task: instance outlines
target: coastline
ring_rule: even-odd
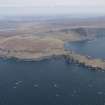
[[[28,62],[33,61],[39,61],[52,58],[64,57],[65,56],[67,52],[63,51],[65,52],[57,53],[53,54],[55,53],[52,54],[48,54],[41,56],[33,58],[29,57],[31,58],[22,58],[11,56],[0,56],[0,59],[13,59],[21,61],[21,60],[24,61]]]
[[[64,54],[65,59],[66,59],[70,62],[71,62],[81,65],[90,69],[101,70],[105,70],[105,61],[101,59],[96,58],[94,59],[89,56],[81,55],[74,52],[70,52],[72,53],[68,52],[65,56]]]
[[[29,61],[40,61],[45,59],[49,59],[49,58],[62,56],[63,57],[70,62],[72,62],[86,67],[90,69],[100,69],[105,70],[105,61],[100,58],[95,58],[95,59],[85,55],[81,55],[71,50],[69,51],[65,49],[65,43],[68,42],[73,43],[71,42],[86,41],[93,41],[96,37],[97,39],[97,35],[94,35],[97,33],[97,29],[92,29],[88,32],[89,29],[83,26],[82,28],[80,27],[79,29],[79,27],[75,29],[76,28],[71,29],[69,26],[70,29],[65,29],[65,27],[61,28],[58,28],[58,30],[46,27],[45,27],[44,31],[42,25],[38,25],[40,26],[35,25],[39,30],[38,29],[38,33],[36,29],[37,34],[34,35],[35,30],[31,30],[31,27],[28,27],[28,28],[32,33],[28,35],[27,32],[27,30],[25,34],[21,33],[21,35],[15,34],[17,35],[12,35],[4,37],[2,36],[0,39],[0,57],[4,59],[9,59],[13,58],[18,60]],[[20,32],[24,32],[24,30],[20,30],[20,29],[16,32],[14,33]],[[91,30],[95,31],[96,32],[91,32],[91,31]],[[91,36],[90,37],[90,32],[91,34]]]
[[[104,61],[101,59],[94,58],[96,59],[91,58],[88,56],[78,54],[74,52],[67,51],[63,51],[65,52],[52,54],[42,56],[35,58],[27,58],[29,59],[25,58],[20,58],[14,57],[10,56],[12,57],[8,57],[4,56],[6,57],[2,56],[1,58],[6,59],[12,59],[13,57],[13,59],[21,61],[21,60],[27,62],[34,61],[32,62],[40,61],[52,58],[55,58],[62,57],[70,63],[74,63],[82,66],[92,70],[105,70],[105,61]]]

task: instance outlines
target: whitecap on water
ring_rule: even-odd
[[[70,95],[73,97],[74,95],[75,94]]]
[[[56,93],[56,97],[59,97],[61,95],[57,94]]]
[[[40,86],[38,84],[34,84],[34,87],[37,88]]]
[[[24,81],[16,81],[14,86],[13,87],[15,90],[19,85],[20,84]]]
[[[99,95],[102,95],[103,93],[104,92],[100,91],[96,93]]]
[[[58,88],[58,85],[56,84],[52,85],[56,88]]]
[[[19,85],[21,82],[22,84],[22,81],[18,81],[14,84]]]
[[[73,93],[76,94],[78,92],[75,90],[73,90]]]
[[[91,88],[94,86],[92,84],[88,84],[88,87]]]
[[[58,88],[58,84],[53,81],[52,80],[52,84],[54,88]]]
[[[18,87],[16,86],[12,87],[15,89]]]

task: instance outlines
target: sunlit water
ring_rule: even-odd
[[[35,62],[31,62],[17,61],[13,59],[7,60],[0,59],[0,105],[104,105],[105,103],[105,72],[97,71],[91,71],[75,64],[68,64],[68,63],[65,59],[61,58],[52,58],[52,59]]]

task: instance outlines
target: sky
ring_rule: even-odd
[[[88,13],[93,14],[105,14],[105,0],[0,0],[0,14],[39,14],[37,13],[42,14],[64,14],[62,13],[69,14],[90,14]]]

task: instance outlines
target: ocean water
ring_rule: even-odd
[[[65,45],[65,49],[68,50],[72,50],[76,52],[81,54],[88,55],[94,58],[98,58],[105,59],[105,37],[100,37],[102,38],[96,38],[95,40],[89,41],[81,41],[70,43],[66,43]]]
[[[30,61],[30,62],[21,61],[13,59],[0,59],[0,105],[105,105],[105,72],[100,71],[88,70],[88,69],[78,65],[71,63],[62,58],[51,58],[51,59],[39,61],[37,62]]]

